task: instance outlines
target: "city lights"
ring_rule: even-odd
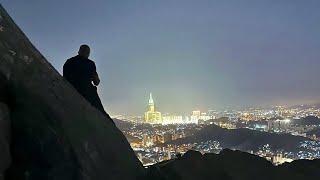
[[[150,93],[147,110],[143,116],[123,115],[113,116],[116,118],[133,124],[122,130],[127,137],[132,147],[143,164],[148,165],[174,158],[190,150],[196,150],[202,153],[218,153],[225,148],[238,149],[233,147],[223,146],[223,138],[221,142],[215,139],[196,142],[175,143],[188,137],[192,137],[203,128],[214,125],[226,129],[239,129],[243,128],[272,134],[288,134],[292,136],[299,136],[310,140],[301,141],[296,147],[300,151],[278,149],[269,144],[262,145],[258,149],[244,150],[250,153],[263,157],[277,165],[297,159],[314,159],[320,157],[320,144],[318,135],[309,133],[320,127],[320,119],[318,124],[317,118],[320,117],[320,108],[312,106],[287,107],[281,106],[274,106],[267,108],[249,108],[238,110],[229,109],[223,110],[215,110],[211,109],[204,112],[196,109],[190,112],[189,115],[180,114],[161,113],[156,107],[152,94]],[[316,118],[314,123],[307,123],[310,116]]]

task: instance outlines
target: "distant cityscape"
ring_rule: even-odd
[[[289,107],[281,106],[276,106],[268,108],[249,108],[242,110],[207,110],[205,113],[198,110],[191,111],[189,115],[167,114],[163,114],[157,110],[155,102],[151,93],[150,93],[146,111],[142,116],[119,115],[113,116],[118,126],[124,133],[139,158],[144,165],[148,165],[178,157],[190,150],[196,150],[202,153],[219,153],[223,148],[237,149],[251,153],[266,158],[276,165],[292,161],[296,159],[311,159],[320,158],[320,108],[314,105],[301,105]],[[256,138],[254,133],[265,133],[261,135],[265,142],[255,144],[251,144],[249,148],[242,143],[236,146],[232,144],[235,141],[224,137],[215,136],[214,131],[222,131],[228,133],[234,133],[233,136],[238,136],[237,132],[231,131],[245,129],[247,133],[251,136],[246,139]],[[268,137],[272,135],[278,136],[282,138],[295,140],[296,144],[290,143],[278,147],[278,145],[286,142],[276,142]],[[209,128],[214,128],[208,132],[213,132],[211,135],[200,136],[201,132]],[[230,140],[231,143],[223,142]]]

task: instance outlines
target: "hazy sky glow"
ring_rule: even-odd
[[[86,43],[92,47],[92,59],[96,62],[102,83],[99,90],[107,111],[112,114],[123,113],[142,114],[147,104],[149,92],[153,92],[155,100],[161,112],[188,112],[194,109],[206,110],[210,108],[236,107],[256,105],[289,104],[315,102],[320,100],[320,69],[320,0],[314,0],[91,0],[51,0],[0,0],[2,4],[35,45],[58,71],[62,73],[62,65],[66,59],[76,54],[79,44]]]

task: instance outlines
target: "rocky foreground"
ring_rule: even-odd
[[[60,75],[36,49],[9,16],[0,4],[0,180],[89,180],[170,179],[179,179],[183,180],[192,179],[278,179],[288,178],[295,179],[320,178],[320,160],[310,161],[302,160],[276,167],[265,160],[256,156],[237,151],[224,150],[220,155],[210,154],[202,155],[198,152],[190,151],[180,158],[160,163],[145,169],[137,158],[123,134],[105,116],[95,109],[78,94]]]
[[[160,171],[162,176],[169,180],[193,180],[191,179],[204,180],[214,179],[221,180],[281,180],[285,179],[296,180],[309,179],[316,178],[314,179],[320,178],[320,160],[315,160],[311,161],[307,160],[302,160],[294,161],[291,163],[286,163],[279,166],[275,166],[270,162],[263,158],[243,152],[225,149],[218,154],[206,154],[202,155],[201,153],[194,151],[189,151],[181,158],[160,163],[154,166],[161,170]]]

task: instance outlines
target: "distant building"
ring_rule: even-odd
[[[212,118],[208,115],[206,114],[208,113],[201,113],[200,119],[206,121],[211,119]]]
[[[278,153],[280,154],[277,154],[271,157],[271,162],[276,165],[279,165],[287,162],[289,163],[293,161],[293,159],[283,157],[282,154]]]
[[[152,93],[150,93],[148,108],[148,110],[149,111],[145,112],[145,123],[156,124],[161,124],[162,122],[162,117],[160,112],[156,111],[155,106],[154,99],[153,101]]]
[[[218,114],[217,111],[213,110],[208,110],[208,116],[210,116],[210,119],[216,119]]]
[[[275,120],[269,120],[268,123],[268,131],[285,131],[289,128],[291,124],[290,125],[290,120],[288,119],[279,119]]]
[[[196,111],[192,111],[191,120],[193,122],[197,123],[200,118],[201,114],[202,113],[198,110],[194,110]]]
[[[143,135],[143,139],[142,143],[144,147],[149,147],[154,145],[153,142],[153,137],[148,135]]]
[[[198,110],[194,111],[192,111],[191,120],[192,122],[197,123],[198,123],[199,120],[203,120],[206,121],[210,119],[211,119],[211,117],[205,113],[202,113]]]
[[[179,115],[167,115],[162,117],[163,123],[164,124],[177,124],[184,123],[183,118],[183,116]]]

